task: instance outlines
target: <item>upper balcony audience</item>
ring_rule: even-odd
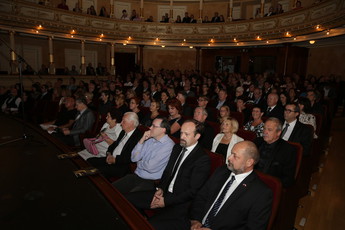
[[[68,5],[66,5],[66,0],[61,0],[61,2],[62,3],[58,4],[57,8],[66,10],[70,10],[69,9]]]

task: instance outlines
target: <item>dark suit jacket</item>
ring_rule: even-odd
[[[202,124],[204,124],[204,131],[199,140],[200,145],[205,148],[209,150],[213,149],[212,148],[213,140],[215,136],[215,133],[213,128],[206,122]]]
[[[119,170],[120,168],[124,175],[128,173],[129,173],[129,166],[131,162],[131,153],[133,149],[139,141],[143,135],[141,131],[137,128],[136,128],[124,146],[122,150],[120,155],[116,156],[116,160],[114,165],[113,166],[118,168]],[[108,152],[112,153],[119,143],[125,134],[125,130],[122,130],[118,138],[113,144],[109,146],[107,152]]]
[[[310,154],[311,146],[313,138],[313,129],[309,128],[308,125],[306,125],[302,123],[297,120],[296,124],[288,140],[289,141],[299,143],[303,146],[303,156],[311,155]]]
[[[179,155],[183,148],[177,143],[173,148],[170,158],[161,178],[161,182],[158,187],[162,189],[165,193],[164,198],[166,207],[167,206],[183,204],[186,204],[186,209],[194,198],[197,192],[202,186],[207,179],[210,171],[210,159],[199,144],[197,145],[183,162],[181,165],[176,178],[173,189],[173,193],[167,192],[171,181],[171,176],[174,165]]]
[[[283,124],[284,120],[284,108],[282,106],[278,105],[277,105],[268,113],[267,114],[267,109],[268,107],[265,108],[265,111],[264,116],[269,117],[273,117],[278,118]]]
[[[272,192],[258,177],[255,172],[248,175],[230,196],[218,212],[213,223],[212,230],[228,229],[235,230],[255,229],[256,230],[265,230],[267,226],[270,215],[273,197]],[[232,172],[224,165],[216,170],[213,175],[198,193],[193,203],[191,210],[191,220],[197,220],[201,222],[215,200],[222,187]]]
[[[193,116],[193,110],[186,102],[182,107],[183,110],[182,113],[183,116]]]
[[[295,179],[296,159],[297,155],[295,147],[294,147],[282,139],[278,139],[274,148],[270,159],[268,159],[264,167],[260,167],[260,161],[255,168],[265,173],[276,177],[281,180],[283,187],[287,187],[293,184]],[[264,137],[259,137],[254,140],[254,142],[257,146],[260,152],[264,144],[266,143],[263,138]],[[259,153],[262,154],[262,152]]]
[[[70,135],[73,136],[74,142],[76,146],[80,146],[79,134],[82,134],[91,129],[94,123],[95,119],[93,112],[89,109],[86,109],[81,115],[74,123],[71,130],[70,131]]]

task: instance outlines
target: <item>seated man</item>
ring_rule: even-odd
[[[87,103],[84,97],[76,99],[76,108],[79,113],[75,119],[75,121],[71,129],[67,128],[65,128],[61,129],[61,132],[53,133],[53,136],[57,137],[59,139],[66,144],[72,146],[80,146],[80,143],[79,134],[82,134],[91,129],[95,120],[95,118],[93,112],[87,107]]]
[[[182,114],[184,116],[192,116],[193,114],[193,110],[186,102],[187,96],[185,92],[184,91],[180,91],[180,93],[179,91],[176,98],[181,102],[181,104],[183,109]]]
[[[137,162],[137,167],[134,174],[129,174],[113,183],[113,186],[117,188],[121,193],[125,194],[130,192],[150,190],[155,189],[155,181],[160,179],[169,159],[174,143],[168,135],[170,132],[170,126],[168,121],[164,118],[159,117],[153,120],[150,130],[146,131],[138,143],[132,151],[131,158],[132,162]]]
[[[181,133],[180,144],[176,144],[173,149],[168,163],[163,173],[160,183],[155,190],[131,193],[127,194],[126,197],[133,205],[139,209],[160,209],[159,213],[148,220],[156,230],[179,229],[184,229],[188,228],[185,220],[191,203],[197,192],[202,186],[208,177],[210,170],[210,159],[198,143],[203,128],[201,124],[194,120],[186,120],[181,127]]]
[[[191,227],[185,229],[210,229],[215,230],[226,229],[233,230],[246,229],[265,230],[269,220],[273,197],[272,192],[259,178],[253,170],[254,166],[259,160],[259,154],[255,144],[249,141],[243,141],[238,143],[233,147],[232,152],[228,159],[228,165],[218,168],[214,174],[198,193],[191,208]]]
[[[278,94],[274,93],[270,93],[267,98],[267,106],[264,116],[269,117],[273,117],[278,118],[282,123],[284,120],[284,108],[278,104],[279,98]]]
[[[282,130],[282,126],[278,118],[271,117],[266,121],[264,126],[263,137],[256,138],[254,141],[258,148],[260,153],[260,160],[255,168],[267,174],[277,177],[282,183],[283,187],[288,187],[294,183],[294,179],[296,164],[296,159],[297,155],[295,147],[291,145],[284,140],[280,138]]]
[[[199,140],[200,140],[200,144],[205,148],[209,150],[213,149],[212,148],[213,140],[215,136],[214,130],[206,121],[208,114],[205,108],[197,107],[196,107],[194,111],[194,116],[193,118],[198,121],[204,125],[204,131]]]
[[[64,107],[62,110],[58,112],[56,120],[44,123],[40,125],[44,130],[48,130],[49,133],[51,133],[57,128],[63,129],[64,128],[70,128],[73,124],[77,115],[77,111],[75,108],[75,99],[72,97],[67,97],[64,101]]]
[[[310,154],[311,146],[313,138],[313,129],[310,128],[306,125],[301,123],[297,118],[298,117],[300,113],[300,109],[298,105],[293,103],[289,104],[288,103],[285,107],[284,116],[285,120],[282,131],[281,138],[287,141],[295,142],[301,144],[303,148],[303,156],[311,155]]]
[[[128,112],[123,115],[121,125],[123,130],[121,132],[119,136],[115,142],[108,147],[107,153],[107,157],[103,157],[99,158],[95,157],[87,160],[90,164],[99,169],[102,174],[107,178],[114,177],[121,177],[129,173],[130,169],[131,157],[131,152],[142,136],[142,134],[138,128],[139,122],[137,114],[134,112]]]
[[[207,107],[209,100],[210,99],[206,96],[199,96],[197,102],[198,102],[198,106],[203,108],[207,110],[208,115],[206,119],[206,120],[211,121],[216,121],[216,119],[212,110],[210,107]]]

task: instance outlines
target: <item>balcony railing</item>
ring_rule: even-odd
[[[345,25],[345,1],[341,0],[331,0],[303,9],[290,11],[283,14],[257,19],[230,22],[216,23],[177,24],[173,23],[163,23],[128,21],[116,19],[87,15],[22,1],[1,0],[0,5],[0,18],[1,20],[0,29],[34,34],[38,34],[73,39],[78,39],[92,41],[150,45],[176,45],[180,46],[183,40],[186,39],[186,45],[203,46],[213,45],[217,46],[238,45],[245,42],[248,44],[253,43],[269,41],[280,43],[286,42],[299,36],[303,37],[304,35],[317,33]],[[38,25],[42,25],[42,28],[37,28]],[[211,38],[216,42],[212,44]],[[75,30],[74,34],[70,31]]]

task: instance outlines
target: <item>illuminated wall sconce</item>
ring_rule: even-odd
[[[269,41],[267,39],[266,43],[269,44]]]
[[[330,30],[327,30],[326,34],[329,35],[330,34]]]
[[[127,44],[128,43],[123,43],[123,46],[126,46]]]
[[[294,36],[293,40],[297,40],[296,36],[295,38]]]
[[[208,45],[209,46],[211,46],[210,42]]]
[[[43,29],[42,25],[40,25],[36,28],[39,30]]]
[[[184,42],[186,42],[186,39],[183,39]]]
[[[165,45],[160,46],[163,48],[165,48]]]
[[[213,43],[216,41],[212,38],[211,40],[210,38],[210,42]]]
[[[235,42],[237,41],[236,37],[232,40]]]
[[[259,36],[257,36],[256,39],[259,40],[262,38]]]
[[[132,40],[132,37],[130,36],[129,35],[128,40]]]
[[[311,44],[313,44],[317,41],[313,40],[310,40],[309,43]]]
[[[104,36],[103,32],[101,35],[100,33],[100,37],[103,38]]]
[[[192,49],[193,47],[194,46],[190,46],[188,47]]]

